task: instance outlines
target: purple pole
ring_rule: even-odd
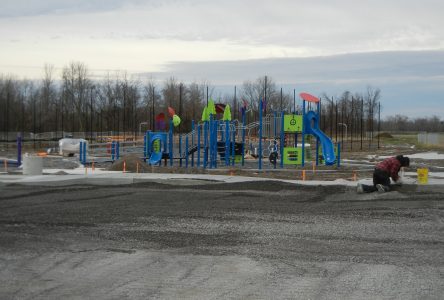
[[[18,136],[17,139],[17,166],[20,166],[21,165],[22,153],[22,140],[21,136]]]

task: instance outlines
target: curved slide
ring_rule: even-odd
[[[334,151],[334,146],[332,141],[324,132],[319,129],[319,121],[318,114],[313,111],[310,111],[306,113],[305,127],[308,134],[311,134],[318,138],[321,143],[324,160],[326,165],[334,165],[336,158]]]
[[[162,136],[160,135],[153,135],[150,142],[151,148],[152,149],[151,154],[149,160],[149,164],[152,165],[158,164],[161,161],[162,157]]]

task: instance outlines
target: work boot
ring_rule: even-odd
[[[376,187],[379,193],[389,192],[387,191],[389,191],[389,187],[387,186],[385,186],[381,184],[377,184]]]

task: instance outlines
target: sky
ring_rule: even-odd
[[[0,0],[0,74],[12,74],[20,78],[41,78],[44,73],[44,64],[52,64],[58,72],[72,61],[85,63],[96,79],[117,69],[144,78],[154,78],[160,81],[172,76],[184,82],[207,81],[216,87],[240,85],[246,80],[252,80],[265,75],[270,76],[278,86],[319,95],[323,93],[339,96],[343,91],[365,92],[368,85],[380,89],[383,115],[403,114],[412,117],[436,115],[444,119],[444,18],[444,0],[381,0],[363,1],[341,0],[277,0],[273,1],[247,0],[242,1],[180,0]]]

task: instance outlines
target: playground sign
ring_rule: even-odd
[[[297,147],[285,147],[283,150],[283,160],[284,164],[291,165],[298,165],[302,164],[302,149],[301,147],[295,148]]]
[[[302,128],[303,120],[302,115],[298,115],[293,114],[289,115],[285,115],[284,118],[284,131],[287,132],[302,132]]]

